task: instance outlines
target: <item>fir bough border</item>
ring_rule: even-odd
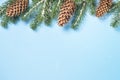
[[[32,3],[29,3],[29,5],[26,11],[19,16],[13,17],[9,17],[5,15],[7,6],[14,2],[16,0],[7,0],[7,1],[3,3],[0,7],[0,18],[1,20],[0,25],[5,28],[8,28],[9,23],[14,23],[14,24],[20,20],[22,20],[26,22],[28,22],[29,20],[30,26],[33,30],[35,30],[39,27],[42,22],[44,22],[47,26],[51,25],[52,20],[55,19],[57,23],[57,18],[59,13],[60,7],[63,2],[63,0],[32,0]],[[80,25],[83,20],[84,22],[85,15],[88,11],[91,15],[95,15],[95,13],[97,5],[97,0],[74,0],[76,4],[76,8],[75,13],[71,22],[71,28],[76,29],[77,29],[79,25]],[[112,19],[112,21],[110,25],[115,28],[120,26],[120,1],[118,0],[117,1],[113,1],[113,4],[111,8],[108,13],[110,13],[114,15]]]

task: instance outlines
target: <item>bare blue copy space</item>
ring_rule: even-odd
[[[53,21],[51,26],[46,26],[43,24],[39,27],[37,31],[34,31],[29,28],[29,24],[27,24],[21,21],[19,23],[15,24],[9,24],[9,28],[7,29],[0,27],[0,80],[120,80],[120,31],[119,29],[115,29],[109,26],[111,19],[110,15],[109,17],[105,19],[99,19],[95,17],[88,14],[87,15],[83,22],[77,31],[73,30],[69,28],[62,28],[57,25],[57,21],[55,20]],[[5,0],[1,1],[4,2]]]

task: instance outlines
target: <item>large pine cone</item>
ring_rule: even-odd
[[[99,17],[103,16],[106,12],[108,12],[112,4],[112,0],[101,0],[98,7],[96,11],[96,16]]]
[[[29,1],[27,0],[15,0],[17,1],[7,7],[6,11],[6,15],[10,17],[18,16],[23,12],[25,11],[28,5]]]
[[[70,18],[73,14],[75,10],[75,2],[72,0],[65,0],[62,5],[60,9],[60,12],[58,18],[58,25],[61,26],[62,26],[68,22]]]

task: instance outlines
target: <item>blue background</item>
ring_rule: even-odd
[[[57,22],[58,21],[53,21],[51,27],[48,27],[43,24],[41,26],[36,32],[32,30],[29,28],[29,24],[27,24],[21,21],[19,23],[15,24],[9,24],[9,29],[5,29],[1,27],[0,28],[0,76],[0,80],[120,80],[120,31],[119,29],[115,29],[109,26],[111,19],[110,15],[105,19],[99,19],[95,17],[88,14],[87,13],[86,17],[81,25],[77,31],[70,29],[58,27]]]

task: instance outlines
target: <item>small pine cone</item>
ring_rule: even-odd
[[[27,0],[16,0],[16,2],[8,6],[6,10],[6,15],[10,17],[13,17],[18,16],[23,12],[25,11],[28,5],[29,1]]]
[[[75,2],[72,0],[65,0],[62,5],[60,9],[60,12],[58,18],[58,25],[61,26],[62,26],[68,22],[70,18],[73,14],[75,10]]]
[[[98,7],[96,11],[96,16],[99,17],[103,16],[106,12],[108,12],[110,8],[112,5],[112,0],[101,0]]]

